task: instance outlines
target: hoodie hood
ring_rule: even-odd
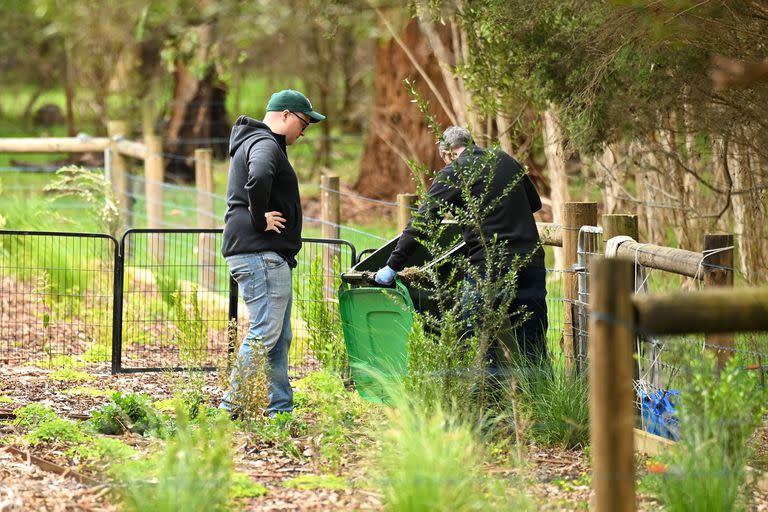
[[[268,137],[273,139],[277,142],[283,153],[287,155],[286,140],[285,136],[272,132],[268,126],[262,122],[244,115],[240,115],[236,121],[232,129],[229,145],[229,154],[231,158],[244,142],[255,138],[260,139]]]

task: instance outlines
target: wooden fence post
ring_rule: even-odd
[[[706,234],[704,240],[704,257],[701,263],[705,287],[734,287],[734,274],[733,270],[734,262],[734,236],[730,234]],[[722,369],[732,355],[735,344],[735,337],[733,333],[707,333],[705,337],[705,344],[715,352],[718,369]]]
[[[197,224],[199,228],[204,229],[216,228],[215,204],[213,174],[212,155],[212,149],[195,149],[194,155],[195,159],[195,171],[197,198]],[[215,264],[217,253],[215,234],[210,233],[200,233],[198,237],[198,263],[200,270],[200,285],[210,290],[215,290]]]
[[[163,200],[164,166],[162,141],[160,137],[153,135],[145,135],[145,142],[147,149],[147,155],[144,162],[145,174],[145,197],[147,216],[147,224],[150,229],[156,229],[164,227]],[[164,239],[161,234],[150,235],[151,253],[159,263],[164,260]]]
[[[607,214],[602,216],[603,238],[604,242],[614,237],[623,235],[632,237],[637,242],[639,237],[638,218],[636,215],[622,214]]]
[[[341,219],[339,185],[339,176],[329,174],[321,176],[321,204],[322,238],[331,238],[336,239],[340,238],[340,223]],[[323,248],[323,257],[322,264],[324,276],[324,296],[327,301],[336,295],[335,285],[336,279],[336,271],[340,262],[339,246],[326,244]]]
[[[407,193],[406,194],[397,194],[398,212],[398,231],[402,233],[412,216],[414,206],[419,195]]]
[[[129,192],[128,169],[128,159],[117,150],[117,138],[127,138],[128,134],[127,122],[123,121],[108,121],[107,126],[108,134],[110,141],[109,149],[110,153],[110,176],[112,189],[119,211],[122,227],[126,228],[130,228],[132,224],[131,207]]]
[[[592,455],[592,483],[595,494],[595,511],[600,512],[622,512],[635,510],[634,441],[635,400],[633,381],[634,309],[631,300],[634,278],[633,265],[630,261],[619,259],[607,259],[600,257],[593,260],[592,275],[589,358],[589,373],[590,431]]]
[[[564,312],[562,346],[567,371],[573,371],[575,367],[575,358],[577,354],[576,343],[578,339],[578,314],[576,308],[576,302],[578,298],[578,291],[576,275],[572,270],[573,265],[578,262],[578,235],[581,227],[587,225],[595,226],[597,222],[597,204],[593,202],[568,202],[564,204],[563,245],[564,262],[565,266],[563,276],[563,296]]]
[[[634,241],[639,241],[639,228],[637,215],[625,214],[606,214],[602,216],[603,238],[603,246],[610,239],[617,236],[630,236]],[[633,366],[633,378],[638,381],[640,377],[640,370],[637,364]],[[633,343],[633,357],[639,357],[637,343]],[[636,277],[638,268],[634,268]],[[632,291],[636,292],[633,284]]]

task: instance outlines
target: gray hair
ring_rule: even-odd
[[[444,132],[442,138],[438,143],[440,152],[445,153],[449,152],[450,150],[467,147],[471,142],[471,136],[469,132],[466,128],[457,126],[449,126]]]

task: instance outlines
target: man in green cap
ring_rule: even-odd
[[[323,121],[326,117],[315,111],[307,97],[297,91],[289,89],[274,93],[268,103],[264,120],[260,121],[244,116],[238,118],[232,130],[229,148],[231,159],[228,177],[227,204],[222,246],[222,253],[242,293],[249,317],[249,329],[240,347],[230,381],[231,388],[225,395],[220,406],[237,416],[242,384],[246,384],[254,369],[252,358],[254,350],[265,356],[268,362],[269,400],[268,411],[271,417],[280,412],[293,412],[293,393],[288,377],[288,354],[292,338],[290,317],[292,301],[292,270],[297,264],[295,257],[301,246],[302,213],[297,176],[287,157],[287,147],[298,140],[310,124]]]

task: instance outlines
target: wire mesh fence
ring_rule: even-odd
[[[297,256],[297,265],[293,273],[293,309],[291,318],[292,322],[293,341],[289,355],[289,366],[292,373],[297,376],[302,375],[310,368],[316,368],[321,365],[341,373],[347,367],[338,298],[338,290],[341,283],[340,276],[341,272],[352,267],[356,261],[355,245],[343,240],[317,239],[303,239],[301,250]]]
[[[237,285],[230,277],[226,262],[220,253],[221,230],[179,229],[158,230],[140,229],[126,231],[120,242],[106,234],[0,231],[0,362],[10,365],[29,363],[60,364],[112,363],[113,372],[155,371],[179,368],[210,368],[226,366],[230,354],[247,332],[247,315],[237,296]],[[340,271],[353,265],[357,254],[353,245],[345,240],[304,239],[293,275],[293,344],[289,358],[293,375],[302,375],[310,367],[347,364],[337,360],[344,351],[336,295]]]
[[[87,363],[105,363],[110,360],[113,326],[114,283],[118,245],[116,240],[108,235],[49,232],[0,231],[0,363],[12,365],[33,362],[44,365],[55,364],[67,365],[77,360]]]
[[[183,367],[218,367],[226,365],[229,345],[230,311],[230,280],[225,261],[220,254],[221,230],[129,230],[124,234],[121,244],[122,260],[121,292],[122,298],[120,314],[122,328],[120,337],[116,341],[114,371],[141,371]]]

